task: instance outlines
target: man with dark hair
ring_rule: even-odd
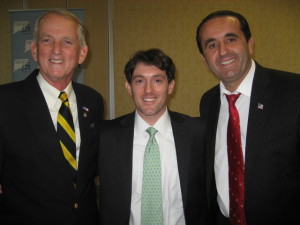
[[[111,121],[106,121],[101,125],[100,136],[99,168],[100,174],[100,224],[111,225],[128,224],[132,225],[149,224],[187,225],[192,224],[205,225],[206,209],[204,175],[204,140],[205,128],[202,120],[167,110],[167,104],[168,96],[173,92],[175,83],[175,67],[171,59],[159,49],[150,49],[146,51],[140,51],[133,55],[125,67],[126,82],[125,87],[135,103],[136,111]]]
[[[72,14],[65,10],[46,11],[36,22],[34,34],[34,40],[31,44],[31,50],[34,60],[39,64],[39,69],[30,74],[25,80],[0,86],[0,183],[2,187],[2,193],[0,197],[0,225],[96,225],[99,221],[96,198],[95,182],[98,147],[98,125],[102,119],[103,113],[103,103],[101,95],[94,90],[84,85],[72,82],[76,67],[84,61],[87,54],[88,48],[84,40],[84,31],[81,22]]]
[[[203,95],[200,104],[200,115],[206,120],[208,129],[207,166],[207,192],[210,216],[213,223],[220,225],[231,224],[235,225],[300,224],[300,133],[300,75],[271,69],[265,68],[252,59],[254,41],[250,31],[248,23],[242,15],[231,11],[217,11],[207,16],[198,26],[196,38],[201,55],[206,65],[220,80],[220,84],[214,87]]]

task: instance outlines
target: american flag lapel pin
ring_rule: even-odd
[[[262,110],[264,106],[263,104],[259,103],[258,102],[258,107],[257,108]]]
[[[87,115],[88,111],[89,113],[89,108],[88,108],[84,106],[82,106],[82,110],[85,111],[83,113],[83,117],[85,117],[86,119]]]

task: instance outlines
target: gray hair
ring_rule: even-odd
[[[85,36],[85,29],[83,24],[75,15],[68,11],[63,9],[57,9],[55,10],[50,10],[45,13],[38,18],[35,23],[33,35],[34,42],[37,42],[38,38],[38,34],[39,24],[42,19],[46,16],[50,14],[57,14],[69,19],[73,20],[77,25],[77,33],[79,40],[81,46],[82,46],[86,45]]]

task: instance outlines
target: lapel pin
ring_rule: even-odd
[[[85,117],[87,117],[87,112],[89,112],[89,108],[88,108],[84,106],[82,106],[82,110],[85,111],[83,113],[83,117],[87,118]]]
[[[264,106],[263,104],[259,103],[258,104],[258,109],[261,109],[262,110]]]
[[[89,112],[89,108],[88,108],[84,106],[82,106],[82,109],[87,112]]]

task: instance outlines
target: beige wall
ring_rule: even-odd
[[[239,12],[247,18],[255,41],[255,59],[261,64],[270,67],[300,73],[300,28],[300,0],[250,0],[189,0],[185,1],[179,0],[114,0],[114,15],[115,29],[114,33],[116,104],[116,114],[119,115],[130,112],[134,108],[129,97],[125,95],[123,68],[132,53],[140,49],[159,47],[173,58],[178,71],[176,80],[177,84],[176,92],[169,105],[171,109],[194,116],[199,115],[198,110],[200,98],[204,92],[217,83],[217,79],[206,69],[198,51],[195,40],[195,31],[202,18],[211,12],[216,10],[227,9]]]
[[[195,40],[195,30],[202,18],[213,11],[223,9],[230,9],[241,13],[248,19],[255,42],[255,53],[254,58],[261,64],[268,67],[300,73],[300,40],[300,0],[250,0],[212,0],[208,1],[200,0],[113,0],[114,28],[113,43],[114,47],[115,93],[116,117],[134,110],[131,98],[127,94],[124,87],[125,77],[123,73],[123,69],[130,56],[139,49],[160,48],[172,57],[177,68],[176,87],[176,93],[172,98],[169,105],[172,110],[182,112],[194,116],[198,116],[198,107],[200,98],[204,92],[214,85],[218,83],[217,79],[207,70],[200,57]],[[102,93],[108,104],[108,23],[107,0],[53,0],[49,1],[33,0],[27,0],[29,9],[66,7],[66,1],[69,8],[86,8],[85,23],[88,31],[89,57],[86,63],[85,83]],[[22,9],[22,0],[1,0],[0,5],[0,46],[0,83],[6,83],[11,81],[10,41],[9,20],[8,10],[17,9]]]

